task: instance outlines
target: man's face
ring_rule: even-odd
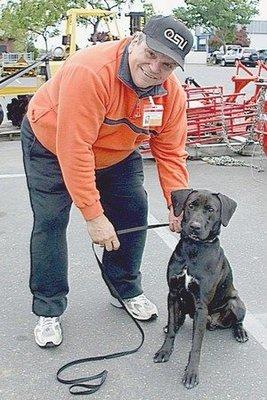
[[[155,51],[149,48],[146,44],[145,40],[139,42],[137,37],[133,39],[129,46],[129,65],[132,78],[136,86],[143,89],[163,83],[178,65],[173,59],[161,53]]]

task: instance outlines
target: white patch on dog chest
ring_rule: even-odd
[[[187,269],[188,268],[184,268],[183,271],[183,275],[185,275],[185,287],[187,291],[188,289],[188,287],[190,283],[194,282],[198,282],[192,275],[188,274]]]

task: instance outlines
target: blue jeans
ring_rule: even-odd
[[[30,244],[31,265],[30,288],[33,295],[33,312],[40,316],[59,316],[64,312],[67,306],[67,295],[69,290],[68,279],[68,255],[66,233],[72,201],[64,183],[57,157],[45,148],[41,144],[34,135],[28,121],[25,116],[21,128],[21,137],[24,165],[31,204],[34,220]],[[101,196],[101,201],[105,214],[116,230],[145,225],[147,224],[147,196],[143,186],[143,168],[142,159],[139,152],[135,151],[122,161],[112,166],[96,171],[96,184]],[[110,252],[104,251],[103,260],[106,275],[122,298],[131,298],[142,293],[140,268],[146,237],[146,230],[123,235],[119,237],[121,245],[119,250]]]

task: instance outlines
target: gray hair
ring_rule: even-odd
[[[133,38],[134,39],[136,38],[137,39],[137,43],[139,44],[145,41],[146,40],[146,36],[145,33],[141,32],[142,31],[138,31],[134,33]]]

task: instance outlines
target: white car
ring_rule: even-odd
[[[225,50],[223,46],[221,46],[219,50],[216,50],[211,53],[210,57],[213,64],[220,64],[223,56],[226,54],[229,54],[232,50],[236,50],[241,48],[241,46],[239,45],[234,45],[230,44],[225,46]]]
[[[244,65],[254,67],[257,65],[258,55],[257,51],[253,48],[244,47],[242,48],[232,49],[222,56],[220,64],[223,66],[230,65],[234,65],[236,61],[237,60],[241,60],[241,61]]]

